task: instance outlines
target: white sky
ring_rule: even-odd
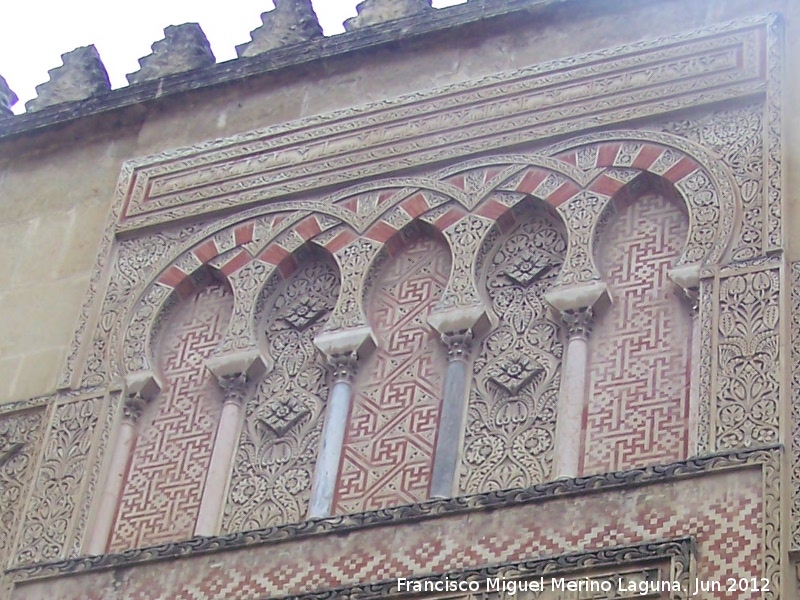
[[[35,96],[35,86],[48,80],[48,70],[61,65],[60,55],[81,46],[95,44],[109,74],[113,89],[127,85],[125,75],[139,70],[138,59],[150,53],[152,43],[163,38],[164,27],[190,22],[199,22],[208,39],[218,63],[236,58],[235,46],[250,40],[250,31],[261,25],[260,14],[273,8],[272,0],[133,0],[126,2],[107,0],[6,0],[0,11],[0,73],[20,99],[13,109],[16,114],[24,112],[24,103]],[[326,36],[344,32],[342,21],[356,14],[355,6],[360,0],[311,0]],[[434,8],[463,3],[467,0],[433,0]]]

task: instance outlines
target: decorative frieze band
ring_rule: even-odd
[[[497,149],[537,138],[580,131],[590,119],[594,127],[628,119],[762,91],[765,87],[763,30],[768,21],[753,18],[684,35],[593,53],[564,63],[557,61],[518,72],[452,86],[435,92],[419,93],[378,105],[255,132],[192,149],[128,162],[120,202],[129,197],[119,228],[129,230],[205,213],[233,205],[240,206],[334,183],[351,183],[361,178],[385,175],[402,163],[405,168]],[[439,110],[445,103],[450,107],[456,95],[459,112]],[[366,139],[362,133],[366,126],[373,130]],[[539,90],[547,86],[547,96]]]

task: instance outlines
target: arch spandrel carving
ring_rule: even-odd
[[[478,276],[486,303],[494,314],[497,324],[478,344],[473,367],[459,485],[462,494],[514,487],[523,487],[544,481],[550,475],[555,432],[556,408],[563,351],[559,324],[554,321],[544,295],[557,281],[567,250],[566,232],[561,222],[544,208],[530,201],[508,214],[514,219],[503,228],[495,227],[483,241],[477,261]]]
[[[689,228],[688,241],[676,266],[718,264],[724,261],[741,218],[741,201],[735,179],[714,152],[699,144],[671,134],[647,131],[623,130],[588,135],[551,146],[547,153],[567,161],[585,166],[587,173],[591,173],[591,181],[585,183],[588,190],[610,196],[632,180],[631,171],[652,173],[673,184],[680,192],[689,214]]]
[[[329,379],[324,360],[313,344],[314,337],[322,331],[339,297],[340,277],[333,261],[316,250],[295,255],[296,269],[284,278],[276,271],[259,294],[256,311],[259,346],[267,365],[266,373],[254,384],[252,394],[245,405],[245,414],[222,521],[222,532],[234,532],[300,521],[305,517],[310,497],[313,472],[323,424],[325,403],[328,395]]]

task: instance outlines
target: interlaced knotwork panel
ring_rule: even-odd
[[[240,531],[299,521],[305,517],[310,496],[312,475],[319,446],[325,404],[328,394],[328,378],[323,358],[313,344],[313,337],[320,333],[337,300],[340,286],[337,270],[322,259],[307,263],[287,279],[274,286],[265,303],[261,320],[262,343],[270,369],[258,384],[255,396],[246,404],[246,416],[235,463],[223,523],[223,532]]]
[[[481,275],[494,312],[500,321],[497,326],[482,342],[474,362],[459,490],[469,493],[531,485],[545,480],[551,471],[557,402],[563,346],[559,336],[559,325],[552,320],[544,294],[552,285],[563,263],[567,245],[565,231],[545,216],[535,214],[521,217],[520,225],[494,243],[486,256]]]
[[[688,451],[688,439],[691,318],[688,307],[679,296],[680,290],[668,279],[668,271],[680,255],[688,233],[688,219],[676,202],[661,194],[646,194],[630,201],[616,202],[616,215],[611,217],[599,240],[597,260],[613,301],[611,305],[598,319],[590,340],[590,364],[584,446],[583,471],[589,473],[622,470],[649,464],[668,462],[685,458]]]
[[[225,286],[216,284],[205,287],[195,295],[177,305],[165,324],[157,350],[157,363],[161,372],[163,387],[152,408],[152,419],[143,416],[109,548],[114,551],[189,538],[193,534],[213,445],[215,431],[221,405],[221,391],[214,377],[206,368],[205,363],[221,340],[232,310],[233,296]]]
[[[444,373],[446,366],[445,352],[434,331],[427,323],[427,318],[446,286],[450,269],[450,255],[446,248],[434,240],[420,238],[384,264],[371,290],[368,308],[369,321],[377,340],[377,349],[359,370],[350,418],[343,448],[343,455],[334,503],[334,513],[349,513],[424,500],[428,493]]]

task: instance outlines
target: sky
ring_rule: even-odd
[[[163,29],[168,26],[191,22],[198,22],[206,34],[218,63],[236,58],[235,46],[250,41],[250,32],[261,25],[260,14],[273,8],[272,0],[134,0],[130,2],[107,0],[16,0],[5,5],[0,11],[0,73],[20,99],[12,109],[17,114],[24,112],[24,103],[36,96],[35,86],[48,81],[48,70],[62,65],[60,55],[78,47],[94,44],[107,70],[113,89],[127,85],[125,75],[139,70],[138,59],[150,53],[152,44],[163,38]],[[345,19],[356,15],[355,7],[359,0],[311,0],[326,36],[344,32],[342,24]],[[462,3],[467,0],[434,0],[433,6],[439,8]]]

